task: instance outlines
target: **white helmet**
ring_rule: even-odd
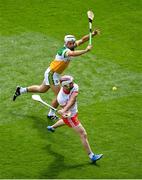
[[[64,41],[66,45],[68,42],[75,42],[76,40],[74,35],[67,35],[64,37]]]
[[[74,78],[73,77],[68,75],[65,75],[60,78],[60,82],[62,86],[67,85],[68,85],[73,82]]]

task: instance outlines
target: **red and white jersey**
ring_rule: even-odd
[[[67,103],[69,101],[70,97],[72,94],[72,93],[80,91],[79,90],[79,86],[78,85],[74,83],[73,86],[73,87],[70,92],[69,94],[68,94],[63,91],[63,87],[61,88],[59,92],[57,98],[57,102],[58,100],[59,105],[64,107]],[[75,115],[78,111],[77,105],[77,101],[76,101],[73,106],[68,110],[71,111],[71,117]]]

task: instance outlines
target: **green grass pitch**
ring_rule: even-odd
[[[142,105],[142,53],[141,49],[142,45],[142,26],[141,22],[142,18],[142,0],[91,0],[87,1],[83,0],[22,0],[0,0],[0,109],[0,179],[22,179],[52,179],[69,178],[92,179],[131,178],[135,179],[142,178],[142,113],[141,109]],[[69,68],[63,73],[73,75],[80,88],[80,93],[78,98],[79,110],[79,118],[86,129],[88,133],[88,137],[93,150],[97,153],[103,153],[105,157],[95,165],[90,164],[88,157],[83,149],[79,138],[70,128],[66,127],[59,128],[54,134],[47,132],[46,126],[53,123],[46,119],[47,110],[31,99],[31,94],[26,94],[18,98],[16,102],[12,102],[12,96],[17,85],[26,86],[34,84],[40,84],[43,79],[44,72],[55,55],[57,51],[63,44],[63,38],[65,34],[74,34],[78,39],[89,32],[88,21],[86,12],[90,9],[95,12],[95,19],[92,26],[99,27],[101,31],[101,36],[93,38],[93,50],[90,52],[80,57],[76,57],[71,63]],[[40,95],[49,103],[54,95],[50,92]],[[112,91],[113,86],[117,86],[117,91]],[[87,43],[81,47],[85,48]]]

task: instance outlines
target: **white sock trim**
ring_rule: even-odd
[[[52,109],[51,108],[48,114],[48,116],[55,116],[55,111]]]
[[[26,88],[20,87],[20,93],[22,94],[27,93],[27,88],[25,87]]]
[[[90,159],[94,156],[94,153],[92,152],[89,154],[87,155],[91,158]]]

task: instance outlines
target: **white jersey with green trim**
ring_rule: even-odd
[[[65,55],[67,51],[70,51],[70,49],[65,46],[63,48],[59,49],[55,57],[55,60],[58,61],[67,61],[71,59],[71,57],[68,57]]]

